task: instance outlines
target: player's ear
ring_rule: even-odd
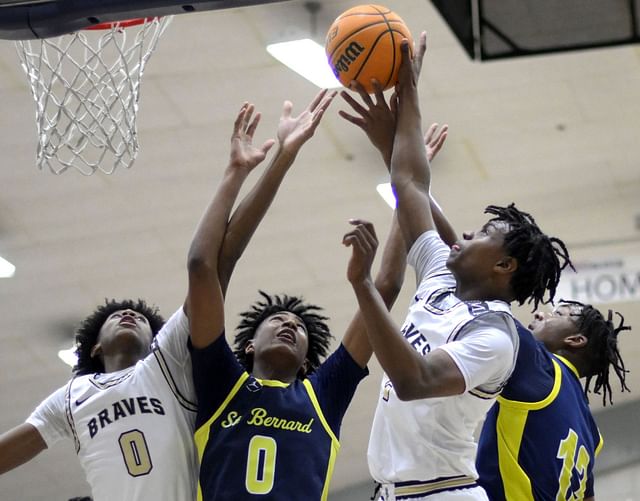
[[[580,333],[579,333],[566,337],[564,340],[565,345],[573,349],[580,349],[586,346],[588,342],[588,338],[584,335]]]
[[[253,355],[253,354],[255,350],[253,340],[249,340],[245,346],[244,351],[246,355]]]
[[[92,348],[90,352],[91,359],[97,356],[101,356],[102,354],[102,348],[100,343],[96,343]]]
[[[494,270],[499,273],[504,274],[506,273],[511,274],[515,272],[518,268],[518,263],[517,259],[511,256],[505,255],[497,261],[494,267]]]
[[[302,379],[304,379],[309,371],[311,365],[308,359],[304,358],[306,359],[304,361],[298,372],[298,377]]]

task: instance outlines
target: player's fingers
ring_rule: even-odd
[[[405,37],[401,42],[401,62],[399,72],[399,74],[405,76],[409,74],[412,70],[412,63],[408,40]]]
[[[369,221],[361,219],[352,219],[348,222],[355,226],[358,234],[362,236],[363,240],[367,243],[368,246],[374,249],[377,247],[377,237],[374,225]]]
[[[368,110],[366,109],[359,103],[349,94],[345,91],[342,91],[340,94],[343,99],[351,106],[354,111],[364,117],[368,115]]]
[[[254,117],[252,121],[247,128],[246,133],[248,136],[252,138],[259,123],[261,118],[261,113],[257,112]]]
[[[312,118],[312,122],[318,122],[324,113],[331,104],[338,93],[335,91],[327,95],[319,104],[313,111]]]
[[[384,97],[383,90],[382,86],[378,80],[372,77],[371,82],[372,86],[376,100],[376,106],[380,106],[384,105],[386,108],[386,102]]]
[[[374,225],[370,222],[364,221],[361,226],[364,230],[364,235],[370,248],[374,251],[376,250],[378,245],[378,241]]]
[[[266,156],[266,155],[276,142],[274,139],[269,139],[262,145],[261,150]]]
[[[447,130],[443,128],[440,132],[437,138],[433,147],[434,155],[438,153],[444,144],[445,141],[447,137],[448,132]]]
[[[356,241],[354,234],[353,236],[353,232],[347,232],[343,237],[342,241],[343,245],[348,246],[346,247],[353,246],[355,239]]]
[[[356,117],[347,113],[342,110],[338,111],[339,116],[340,116],[350,122],[359,127],[364,129],[366,126],[366,121],[364,120],[360,117]]]
[[[313,114],[311,118],[311,123],[308,128],[311,132],[312,133],[316,130],[319,125],[322,118],[325,112],[325,110],[319,108],[313,112]]]
[[[437,129],[438,125],[437,123],[432,123],[425,133],[424,138],[424,142],[427,146],[431,143],[434,134]]]
[[[239,131],[242,126],[244,122],[244,117],[246,113],[247,108],[249,104],[248,102],[245,102],[241,107],[235,120],[234,125],[234,135]]]
[[[374,106],[374,104],[369,94],[361,83],[355,80],[352,80],[349,85],[350,89],[358,93],[365,104],[370,108]]]
[[[282,113],[282,118],[288,118],[291,116],[292,110],[293,105],[291,101],[287,100],[285,100],[283,104]]]
[[[419,43],[414,55],[414,65],[418,76],[420,74],[423,61],[427,46],[427,38],[426,31],[423,31],[420,35],[419,39]]]
[[[326,95],[321,102],[319,106],[320,109],[325,110],[329,107],[337,95],[337,91],[334,90]]]
[[[398,96],[396,91],[394,91],[390,99],[390,108],[391,112],[394,116],[397,114],[398,106]]]
[[[307,109],[310,111],[313,111],[323,99],[327,93],[329,89],[322,89],[314,98],[312,102],[309,105]]]
[[[247,108],[244,116],[243,125],[243,132],[246,132],[255,110],[255,105],[251,103],[250,103]]]

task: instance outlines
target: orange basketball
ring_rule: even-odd
[[[410,32],[401,18],[388,8],[378,5],[360,5],[344,12],[334,21],[327,33],[325,48],[329,63],[339,81],[346,86],[353,80],[357,80],[369,93],[373,92],[371,78],[377,79],[385,90],[395,85],[401,60],[400,44],[403,38],[408,38],[413,51],[413,40]]]

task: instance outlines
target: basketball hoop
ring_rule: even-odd
[[[173,16],[167,16],[97,24],[85,30],[49,39],[16,41],[16,45],[21,62],[29,81],[36,104],[36,117],[38,138],[37,165],[40,170],[47,168],[55,174],[60,174],[71,167],[87,176],[99,170],[110,175],[117,167],[130,168],[139,150],[136,123],[141,79],[145,66],[159,39]]]

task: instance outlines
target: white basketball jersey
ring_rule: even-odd
[[[476,447],[473,434],[513,369],[517,352],[517,335],[508,304],[501,301],[462,301],[455,296],[455,280],[446,267],[449,249],[434,232],[427,232],[416,241],[409,254],[409,261],[414,267],[420,283],[401,332],[407,340],[422,356],[437,348],[445,349],[465,377],[466,391],[461,395],[404,402],[399,400],[388,377],[384,374],[369,443],[368,458],[371,475],[379,482],[427,481],[437,478],[464,475],[477,478],[474,464]]]
[[[43,402],[27,421],[37,428],[48,446],[65,437],[71,437],[75,441],[77,453],[91,488],[94,501],[171,501],[195,499],[197,482],[197,458],[193,440],[196,410],[188,345],[188,320],[180,308],[169,320],[155,338],[152,353],[132,367],[116,372],[80,376],[73,379]]]

